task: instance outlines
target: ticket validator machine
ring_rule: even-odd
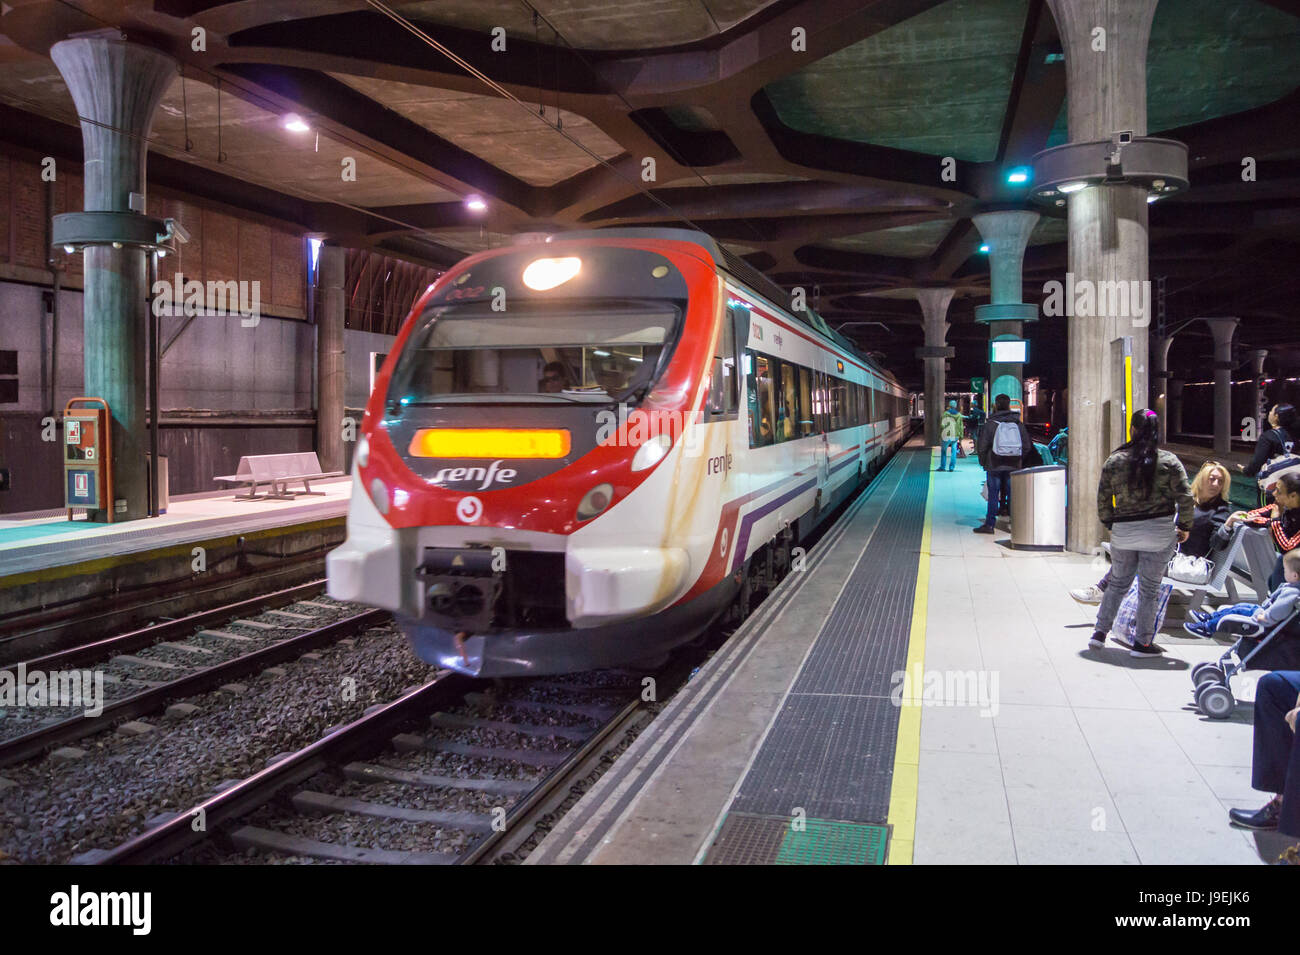
[[[73,508],[104,512],[106,522],[114,521],[114,504],[111,471],[111,421],[109,407],[104,399],[93,397],[75,397],[67,402],[63,416],[64,432],[64,488],[68,519],[73,520]]]

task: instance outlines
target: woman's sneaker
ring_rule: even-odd
[[[1231,824],[1238,827],[1253,830],[1277,830],[1281,808],[1281,797],[1276,797],[1258,810],[1230,809],[1229,814]]]
[[[1091,649],[1102,649],[1105,645],[1106,633],[1099,631],[1095,631],[1088,641],[1088,647]]]
[[[1069,592],[1071,597],[1078,602],[1091,605],[1100,605],[1104,596],[1104,591],[1095,585],[1090,585],[1087,587],[1074,589]]]
[[[1138,658],[1159,656],[1165,651],[1153,642],[1144,644],[1134,642],[1129,648],[1129,656]]]
[[[1128,639],[1127,635],[1118,635],[1112,633],[1111,638],[1117,644],[1129,650],[1131,657],[1152,657],[1165,653],[1164,649],[1160,647],[1153,642],[1145,644],[1138,644]]]

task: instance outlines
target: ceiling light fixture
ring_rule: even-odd
[[[311,128],[297,113],[290,113],[285,116],[283,120],[284,128],[292,132],[299,133],[309,132]]]
[[[486,211],[487,207],[487,203],[480,196],[474,195],[466,197],[465,202],[466,208],[475,213]]]

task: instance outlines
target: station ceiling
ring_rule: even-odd
[[[953,375],[960,380],[985,368],[987,332],[972,323],[973,307],[988,300],[988,264],[969,216],[984,209],[1023,207],[1027,188],[1008,185],[1006,171],[1066,137],[1065,71],[1055,25],[1044,0],[499,0],[243,0],[7,0],[0,18],[0,138],[22,147],[80,154],[72,101],[47,54],[51,44],[73,33],[111,28],[170,53],[183,65],[154,122],[150,180],[295,223],[338,242],[440,267],[520,233],[618,225],[692,225],[706,230],[785,287],[804,286],[814,307],[911,382],[919,383],[920,308],[899,291],[920,286],[953,285]],[[1164,277],[1166,316],[1173,325],[1201,315],[1238,315],[1242,347],[1268,347],[1283,364],[1300,362],[1300,52],[1300,0],[1160,0],[1153,24],[1148,67],[1149,132],[1189,144],[1192,189],[1151,206],[1150,275]],[[1043,283],[1065,272],[1064,210],[1052,209],[1039,224],[1026,257],[1025,301],[1040,302]],[[1043,319],[1032,332],[1038,356],[1057,355],[1053,378],[1064,369],[1064,319]],[[1174,349],[1171,361],[1193,370],[1210,352],[1209,337],[1192,324]],[[282,119],[292,111],[308,121],[310,134],[287,132]],[[341,181],[343,158],[356,159],[356,181]],[[487,211],[474,214],[463,201],[473,194],[487,200]],[[940,179],[945,156],[955,161],[956,181]],[[1254,182],[1241,178],[1246,156],[1257,163]],[[796,26],[806,32],[806,50],[791,49]],[[191,48],[197,27],[206,31],[206,51]],[[654,181],[643,180],[644,158],[655,159]]]

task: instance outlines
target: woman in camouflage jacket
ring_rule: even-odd
[[[1116,450],[1105,462],[1097,493],[1099,519],[1111,532],[1111,573],[1088,647],[1100,650],[1135,576],[1139,579],[1135,639],[1131,645],[1122,633],[1116,637],[1136,657],[1152,656],[1163,652],[1154,642],[1160,583],[1178,542],[1186,540],[1194,522],[1194,501],[1183,465],[1175,455],[1158,447],[1158,418],[1149,408],[1133,414],[1130,430],[1131,440]]]

